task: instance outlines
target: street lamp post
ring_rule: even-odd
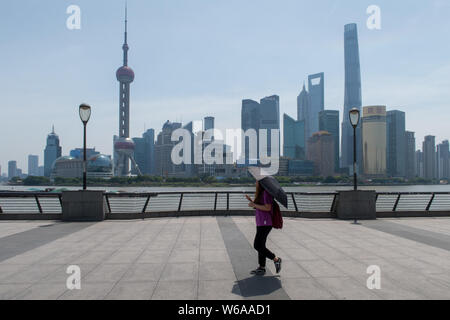
[[[83,124],[84,128],[83,150],[83,190],[87,190],[87,178],[86,149],[86,127],[91,115],[91,108],[89,105],[85,104],[81,104],[79,107],[79,112],[80,118]]]
[[[355,108],[354,108],[349,112],[350,122],[353,128],[353,155],[354,159],[353,164],[354,186],[354,190],[357,191],[357,180],[356,165],[357,161],[356,144],[356,129],[359,123],[360,119],[360,113],[359,109]]]
[[[355,225],[357,225],[359,219],[376,220],[376,191],[370,190],[361,191],[357,190],[357,147],[356,138],[357,130],[356,130],[361,119],[360,114],[360,110],[354,107],[349,113],[349,117],[350,123],[353,128],[353,162],[354,190],[342,191],[338,192],[339,201],[337,202],[336,213],[338,219],[353,220]]]

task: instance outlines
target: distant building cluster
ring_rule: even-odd
[[[324,89],[325,73],[319,73],[308,76],[308,88],[304,85],[297,99],[297,120],[284,113],[283,120],[283,155],[280,159],[279,176],[332,176],[353,174],[354,151],[353,146],[353,129],[349,119],[349,111],[355,107],[360,110],[361,119],[356,130],[356,155],[357,171],[368,179],[383,177],[411,179],[422,178],[429,180],[446,180],[450,179],[449,144],[447,140],[436,146],[434,135],[425,137],[422,150],[416,151],[415,133],[406,130],[405,112],[397,110],[387,110],[385,106],[362,106],[361,77],[357,28],[356,24],[345,25],[344,35],[345,95],[343,121],[339,129],[339,110],[325,110]],[[279,104],[268,112],[253,100],[242,100],[242,127],[244,131],[250,128],[257,130],[264,123],[268,121],[275,123],[279,118]],[[245,146],[245,158],[250,161],[247,144]],[[267,117],[262,119],[261,114]]]
[[[134,72],[128,65],[127,20],[125,17],[125,40],[123,46],[123,64],[115,73],[120,86],[119,113],[119,134],[113,137],[114,155],[104,155],[94,149],[86,149],[88,177],[108,179],[114,176],[147,175],[174,177],[212,176],[225,178],[246,175],[245,166],[261,164],[261,151],[268,155],[280,155],[278,176],[320,176],[324,177],[353,174],[353,162],[356,154],[356,171],[368,179],[384,177],[409,179],[421,178],[432,180],[448,180],[450,176],[449,140],[436,145],[435,136],[425,136],[421,150],[416,150],[415,132],[406,130],[405,112],[387,109],[384,105],[366,106],[362,105],[361,76],[357,24],[349,24],[344,26],[344,58],[345,74],[343,119],[341,124],[339,110],[325,110],[325,76],[323,72],[307,76],[307,80],[297,98],[297,118],[283,114],[283,140],[278,134],[278,150],[272,150],[272,132],[280,130],[280,98],[276,94],[257,101],[249,99],[242,100],[241,113],[241,129],[244,134],[241,141],[241,154],[238,162],[230,162],[229,157],[233,158],[232,148],[210,134],[215,127],[215,118],[210,116],[204,118],[201,129],[194,129],[193,121],[185,125],[178,122],[166,121],[157,135],[154,129],[147,129],[140,137],[130,138],[130,86],[135,76]],[[47,137],[43,166],[39,166],[39,157],[33,154],[28,156],[28,175],[50,177],[81,178],[83,171],[83,149],[79,148],[70,151],[69,155],[63,156],[59,138],[54,129]],[[205,157],[203,151],[216,144],[223,146],[223,162],[208,164],[204,161],[175,164],[171,157],[173,149],[179,141],[172,141],[172,134],[181,127],[189,133],[192,160]],[[356,129],[356,153],[353,147],[354,131],[349,119],[349,111],[354,108],[360,110],[361,119]],[[8,179],[26,177],[15,161],[8,161]],[[260,150],[261,145],[267,145],[267,150]],[[254,138],[246,132],[254,132]],[[260,132],[267,132],[263,137]]]

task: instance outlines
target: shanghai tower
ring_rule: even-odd
[[[127,9],[125,9],[125,26],[124,43],[122,47],[123,53],[123,65],[116,71],[116,77],[120,84],[119,109],[119,136],[114,136],[114,140],[115,176],[126,176],[130,173],[129,166],[129,160],[131,160],[136,167],[133,155],[135,146],[133,141],[130,137],[130,85],[134,80],[135,75],[133,70],[128,65],[128,53],[129,47],[127,41]]]
[[[345,91],[344,110],[342,128],[342,137],[341,168],[350,168],[352,171],[353,159],[353,130],[349,118],[349,111],[353,108],[361,109],[362,105],[361,84],[361,77],[359,51],[357,25],[353,23],[345,25],[344,41],[345,59]],[[362,162],[361,127],[361,121],[356,130],[357,140],[357,163],[359,169]]]

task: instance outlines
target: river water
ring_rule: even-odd
[[[104,190],[110,192],[159,192],[204,191],[251,191],[253,188],[249,186],[247,187],[240,186],[234,187],[233,186],[227,187],[119,187],[88,187],[89,190]],[[400,186],[361,186],[357,189],[364,190],[374,190],[378,192],[450,192],[450,185],[404,185]],[[352,190],[352,186],[297,186],[283,188],[288,192],[311,192],[315,193],[341,191],[344,190]],[[82,187],[51,187],[39,186],[35,187],[29,186],[14,186],[0,185],[0,191],[35,191],[44,190],[47,188],[74,190],[78,190]]]

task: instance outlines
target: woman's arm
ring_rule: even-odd
[[[254,208],[262,211],[269,212],[272,210],[272,204],[270,204],[260,205],[253,202],[249,202],[249,207],[253,207]]]

